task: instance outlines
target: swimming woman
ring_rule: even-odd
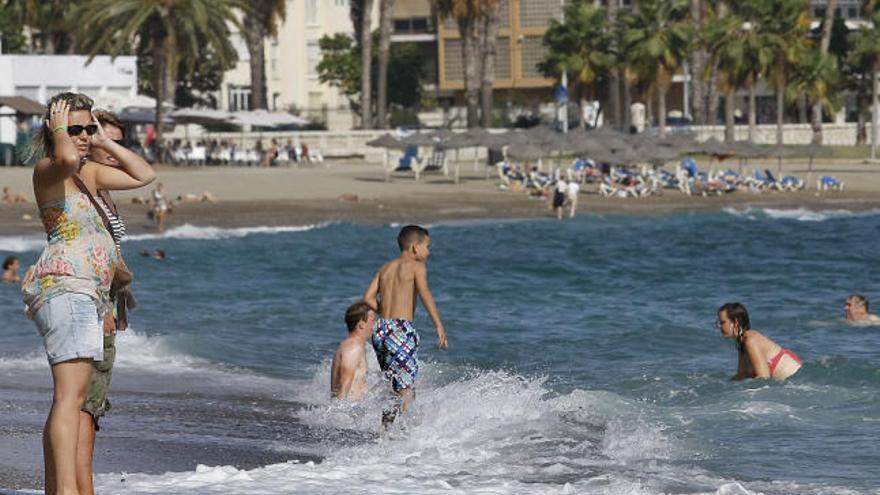
[[[733,380],[740,380],[748,378],[772,378],[776,380],[785,380],[801,368],[801,360],[791,351],[782,347],[750,326],[750,319],[746,309],[741,303],[727,303],[719,308],[717,324],[724,338],[736,339],[738,354],[738,368]]]

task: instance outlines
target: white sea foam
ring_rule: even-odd
[[[818,222],[837,219],[863,217],[880,215],[880,209],[876,209],[861,211],[839,210],[826,210],[816,211],[805,208],[784,209],[764,208],[747,208],[742,210],[729,207],[722,210],[726,213],[738,217],[750,220],[756,220],[766,218],[780,220],[792,220],[806,222]]]
[[[666,433],[662,421],[641,419],[658,415],[649,405],[633,402],[609,392],[579,390],[556,397],[549,391],[543,378],[529,378],[503,371],[464,370],[438,363],[423,363],[418,399],[387,433],[382,433],[379,418],[388,404],[384,383],[371,369],[371,391],[365,402],[354,404],[328,399],[328,361],[315,369],[313,378],[296,387],[297,399],[312,405],[298,413],[298,419],[317,430],[344,431],[359,441],[340,441],[337,434],[324,442],[323,463],[287,462],[244,471],[231,466],[200,466],[194,471],[159,475],[137,474],[98,475],[101,492],[197,494],[254,493],[305,493],[326,494],[371,493],[449,493],[534,494],[557,493],[644,494],[663,493],[666,474],[675,479],[685,479],[692,473],[706,475],[695,468],[679,468],[675,462],[690,457],[686,449]],[[635,466],[649,462],[653,474],[646,479]]]
[[[198,226],[186,224],[169,229],[162,234],[139,234],[128,236],[125,240],[136,241],[162,239],[183,239],[206,240],[215,240],[231,238],[238,238],[258,234],[273,234],[310,231],[330,225],[328,222],[319,224],[298,226],[279,226],[275,227],[265,226],[230,228],[225,228],[210,226]]]
[[[37,251],[43,248],[47,242],[45,236],[0,236],[0,252],[26,252]]]

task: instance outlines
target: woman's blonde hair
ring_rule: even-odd
[[[91,112],[94,103],[92,99],[83,93],[63,92],[52,97],[46,105],[46,111],[43,117],[41,126],[36,130],[32,140],[28,160],[37,160],[52,155],[54,151],[54,144],[51,137],[52,131],[48,127],[51,109],[54,103],[60,101],[67,101],[69,105],[69,111],[87,111]]]

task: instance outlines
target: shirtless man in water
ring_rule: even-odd
[[[367,391],[367,384],[366,380],[367,368],[365,348],[365,343],[375,325],[376,314],[365,301],[357,301],[346,310],[345,319],[349,334],[347,338],[340,343],[334,355],[331,367],[331,393],[334,398],[357,400],[363,399]]]
[[[844,307],[846,320],[851,324],[872,325],[880,324],[880,317],[869,312],[869,303],[867,298],[862,295],[854,294],[847,297]]]
[[[419,297],[437,329],[439,349],[447,349],[447,342],[444,328],[428,285],[426,261],[430,253],[430,237],[427,230],[420,226],[410,225],[402,228],[398,236],[399,257],[382,266],[371,282],[364,295],[364,301],[380,314],[371,339],[380,367],[387,378],[391,380],[393,391],[401,398],[401,403],[383,415],[383,423],[387,428],[398,412],[404,412],[414,397],[415,382],[418,372],[417,352],[420,339],[412,322]]]

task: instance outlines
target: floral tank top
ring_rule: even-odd
[[[110,307],[109,291],[117,256],[116,246],[102,219],[86,195],[78,191],[60,200],[40,205],[40,216],[48,236],[48,243],[35,264],[28,269],[22,281],[22,292],[28,315],[31,319],[43,303],[59,294],[78,293],[94,297],[105,310]]]

